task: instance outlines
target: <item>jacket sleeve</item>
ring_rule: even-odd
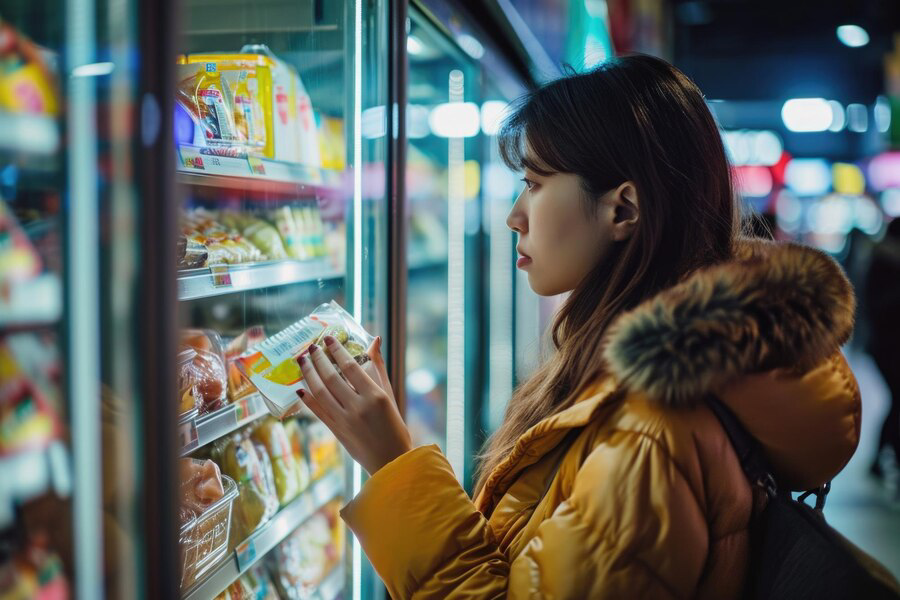
[[[637,432],[620,432],[592,451],[576,475],[570,496],[538,528],[536,535],[510,564],[498,549],[489,525],[457,483],[448,464],[435,446],[423,447],[406,454],[377,472],[342,513],[394,599],[465,597],[490,598],[555,598],[688,597],[694,593],[707,557],[708,535],[703,510],[688,482],[659,441]],[[608,486],[615,486],[618,491],[611,495]]]

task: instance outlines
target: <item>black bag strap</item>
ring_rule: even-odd
[[[778,493],[777,483],[767,462],[760,451],[758,442],[746,430],[731,410],[715,396],[710,396],[707,400],[708,405],[722,425],[736,453],[742,468],[751,485],[757,486],[764,490],[770,498],[774,498]]]
[[[722,425],[732,444],[746,477],[752,486],[756,486],[764,490],[770,499],[776,497],[778,493],[778,486],[772,470],[764,456],[756,439],[750,434],[746,430],[731,410],[717,396],[711,395],[707,399],[707,403]],[[815,510],[821,513],[824,509],[827,495],[831,488],[831,482],[827,481],[823,486],[807,491],[799,496],[797,500],[803,503],[811,494],[816,496]]]

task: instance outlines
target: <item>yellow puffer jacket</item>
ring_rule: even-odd
[[[379,470],[342,512],[393,598],[738,598],[747,566],[752,494],[733,450],[718,421],[701,400],[709,393],[717,393],[762,444],[783,488],[806,489],[822,484],[842,469],[858,445],[861,401],[855,379],[838,349],[851,332],[854,302],[851,288],[837,265],[827,256],[802,246],[745,242],[735,261],[698,272],[619,318],[609,330],[604,356],[608,371],[569,408],[540,422],[521,437],[510,456],[493,471],[474,503],[463,490],[436,446],[415,448]]]

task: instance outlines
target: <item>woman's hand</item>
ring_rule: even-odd
[[[326,336],[324,340],[327,348],[336,361],[338,368],[333,365],[322,349],[314,345],[297,360],[310,391],[300,389],[297,394],[309,408],[333,433],[354,459],[362,465],[370,475],[392,460],[412,449],[410,435],[397,407],[381,354],[381,338],[376,338],[367,352],[371,359],[365,368],[359,365],[344,347],[331,336]]]

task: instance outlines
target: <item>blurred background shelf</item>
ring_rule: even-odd
[[[180,300],[190,300],[243,291],[300,283],[332,280],[344,278],[344,273],[337,270],[325,260],[314,260],[310,261],[276,261],[246,265],[219,265],[212,267],[178,271],[178,296]]]
[[[17,330],[56,325],[62,316],[62,285],[57,275],[51,273],[47,273],[23,282],[19,282],[10,288],[10,296],[0,300],[0,331]]]
[[[299,164],[273,160],[251,156],[242,158],[201,154],[199,147],[180,145],[179,150],[179,160],[177,166],[178,179],[180,183],[242,190],[246,191],[304,195],[309,194],[341,192],[342,172]]]
[[[0,152],[5,152],[17,154],[43,155],[48,156],[54,154],[59,147],[60,141],[59,127],[55,118],[41,115],[31,115],[11,113],[0,110]]]
[[[10,525],[14,517],[16,504],[25,502],[52,490],[58,497],[68,497],[72,490],[72,475],[69,452],[63,442],[55,441],[42,448],[22,451],[8,456],[0,456],[0,528]]]
[[[211,600],[283,541],[298,527],[329,502],[344,493],[344,474],[338,470],[332,470],[312,485],[296,499],[282,509],[264,526],[238,545],[233,554],[211,571],[207,578],[182,595],[184,600]],[[341,569],[336,569],[325,578],[312,598],[331,600],[339,594],[343,587],[343,574]]]

